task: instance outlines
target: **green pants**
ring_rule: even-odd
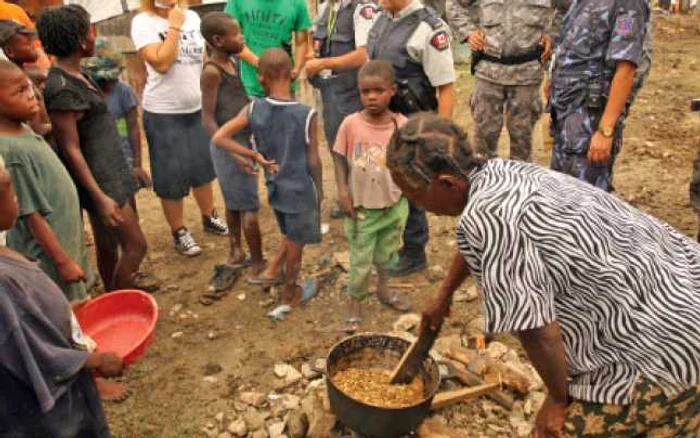
[[[350,248],[350,269],[347,290],[350,297],[357,300],[363,300],[367,297],[372,266],[376,266],[380,269],[386,269],[396,263],[398,259],[398,253],[401,243],[401,237],[407,220],[409,208],[407,199],[402,197],[396,205],[383,209],[369,209],[361,208],[357,209],[357,219],[346,219],[345,224],[346,235]]]

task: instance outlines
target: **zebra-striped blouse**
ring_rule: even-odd
[[[481,287],[486,332],[518,331],[537,328],[555,321],[560,323],[567,354],[570,379],[570,394],[577,399],[600,403],[628,404],[635,381],[641,377],[660,385],[669,396],[700,383],[700,246],[668,225],[636,209],[619,199],[576,179],[530,164],[497,159],[490,161],[471,177],[470,198],[457,228],[459,248]]]

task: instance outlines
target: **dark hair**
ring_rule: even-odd
[[[361,79],[365,77],[379,77],[392,84],[395,82],[395,70],[391,63],[385,60],[371,60],[364,65],[360,70],[358,74],[358,78]]]
[[[69,56],[79,50],[89,31],[90,27],[90,15],[83,7],[76,4],[46,8],[39,16],[36,25],[39,37],[45,50],[48,54],[56,56],[60,58]]]
[[[486,162],[487,158],[481,154],[475,153],[469,143],[466,133],[458,126],[451,121],[431,113],[422,113],[414,116],[401,128],[395,133],[387,151],[387,164],[391,173],[400,176],[403,181],[416,188],[421,188],[429,185],[438,174],[445,173],[467,178],[472,169],[477,168]]]
[[[271,48],[264,51],[259,58],[259,71],[260,75],[273,80],[292,76],[290,75],[293,67],[291,59],[288,53],[284,50],[280,48]]]
[[[217,11],[206,14],[201,21],[200,31],[205,40],[211,45],[214,36],[221,36],[225,35],[229,32],[231,23],[232,22],[238,25],[237,21],[230,15],[224,12]]]

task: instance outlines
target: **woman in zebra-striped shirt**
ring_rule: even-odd
[[[671,227],[595,187],[534,165],[498,159],[489,161],[473,152],[462,129],[434,115],[423,115],[409,121],[396,135],[386,158],[394,179],[407,197],[435,214],[462,216],[457,227],[458,252],[434,306],[428,312],[436,326],[448,312],[453,293],[471,272],[481,288],[486,332],[512,332],[518,335],[529,357],[544,380],[549,394],[537,417],[535,437],[585,436],[590,437],[636,436],[700,437],[700,246]]]

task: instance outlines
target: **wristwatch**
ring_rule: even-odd
[[[605,138],[612,138],[615,130],[614,127],[599,125],[598,128],[598,132],[602,134]]]

